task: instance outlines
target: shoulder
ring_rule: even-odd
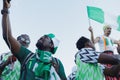
[[[31,52],[30,50],[22,46],[21,45],[20,51],[16,54],[20,55],[18,54],[27,54]]]
[[[60,59],[56,58],[57,57],[52,57],[52,60],[53,62],[58,64],[60,61],[61,63]]]
[[[28,49],[22,46],[21,47],[19,52],[15,54],[15,57],[17,57],[17,59],[21,62],[25,61],[23,60],[27,58],[26,57],[33,51],[31,51]]]
[[[52,61],[54,62],[52,63],[58,66],[63,66],[63,64],[61,60],[55,57],[53,57]]]

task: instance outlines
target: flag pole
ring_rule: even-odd
[[[90,17],[89,19],[88,10],[88,6],[85,8],[87,8],[87,12],[88,20],[89,28],[91,26]]]
[[[91,22],[89,17],[88,19],[89,27],[91,26]]]

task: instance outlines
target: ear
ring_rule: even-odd
[[[54,48],[54,44],[52,42],[50,45],[51,48]]]
[[[85,45],[85,47],[88,47],[89,46],[89,42],[86,42]]]
[[[52,54],[53,52],[54,54],[54,46],[51,42],[50,46]]]

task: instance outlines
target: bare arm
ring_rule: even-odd
[[[113,67],[108,68],[106,67],[103,73],[105,74],[103,75],[106,75],[114,77],[116,76],[117,78],[119,76],[120,66],[120,64],[116,65],[111,66]]]
[[[106,53],[101,53],[98,59],[98,62],[104,64],[109,64],[116,65],[120,63],[120,60],[113,55],[105,54]]]
[[[112,55],[108,55],[108,54],[103,53],[101,54],[100,55],[98,61],[99,63],[108,64],[112,64],[113,66],[108,68],[108,67],[105,68],[103,73],[105,74],[103,75],[113,76],[111,77],[118,76],[118,74],[120,70],[120,63],[119,59]]]
[[[9,48],[11,49],[12,53],[17,53],[20,49],[20,45],[16,39],[12,36],[10,23],[9,16],[8,12],[7,12],[10,6],[10,3],[7,2],[7,0],[3,0],[3,7],[2,12],[3,10],[2,15],[2,27],[3,33],[3,37]]]
[[[89,30],[91,34],[91,42],[92,40],[93,44],[96,44],[100,39],[98,36],[95,40],[94,37],[94,36],[92,27],[89,27]]]

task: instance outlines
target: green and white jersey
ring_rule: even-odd
[[[98,53],[92,49],[90,48],[84,48],[82,49],[81,50],[77,52],[75,60],[77,65],[76,80],[104,80],[104,76],[103,71],[105,68],[105,67],[97,63],[99,62],[97,61],[99,56],[99,53]]]
[[[113,47],[114,40],[109,37],[104,36],[100,36],[100,39],[98,43],[99,45],[100,51],[110,50],[113,51],[114,49],[114,45]]]
[[[18,61],[18,60],[12,64],[10,64],[7,66],[5,68],[1,76],[3,80],[19,80],[20,74],[20,63]],[[9,52],[1,55],[2,58],[2,62],[6,61],[10,55],[13,55]]]
[[[50,52],[44,51],[42,52],[42,51],[39,52],[41,52],[43,53],[42,54],[32,53],[35,54],[32,58],[29,59],[24,68],[22,66],[21,69],[22,67],[22,72],[20,78],[20,80],[43,80],[41,79],[45,80],[49,80],[45,78],[47,78],[48,77],[49,79],[48,75],[47,75],[51,68],[51,64],[48,63],[50,58],[51,57]],[[31,51],[26,48],[21,46],[21,48],[18,54],[17,52],[15,55],[18,59],[21,65],[23,65],[24,61],[28,55],[29,56],[31,53]],[[59,64],[60,64],[58,72],[59,77],[60,75],[61,80],[62,80],[66,79],[66,75],[65,75],[63,66],[61,62],[60,61],[59,59]],[[42,57],[43,56],[45,57]],[[44,62],[46,63],[43,63]]]

